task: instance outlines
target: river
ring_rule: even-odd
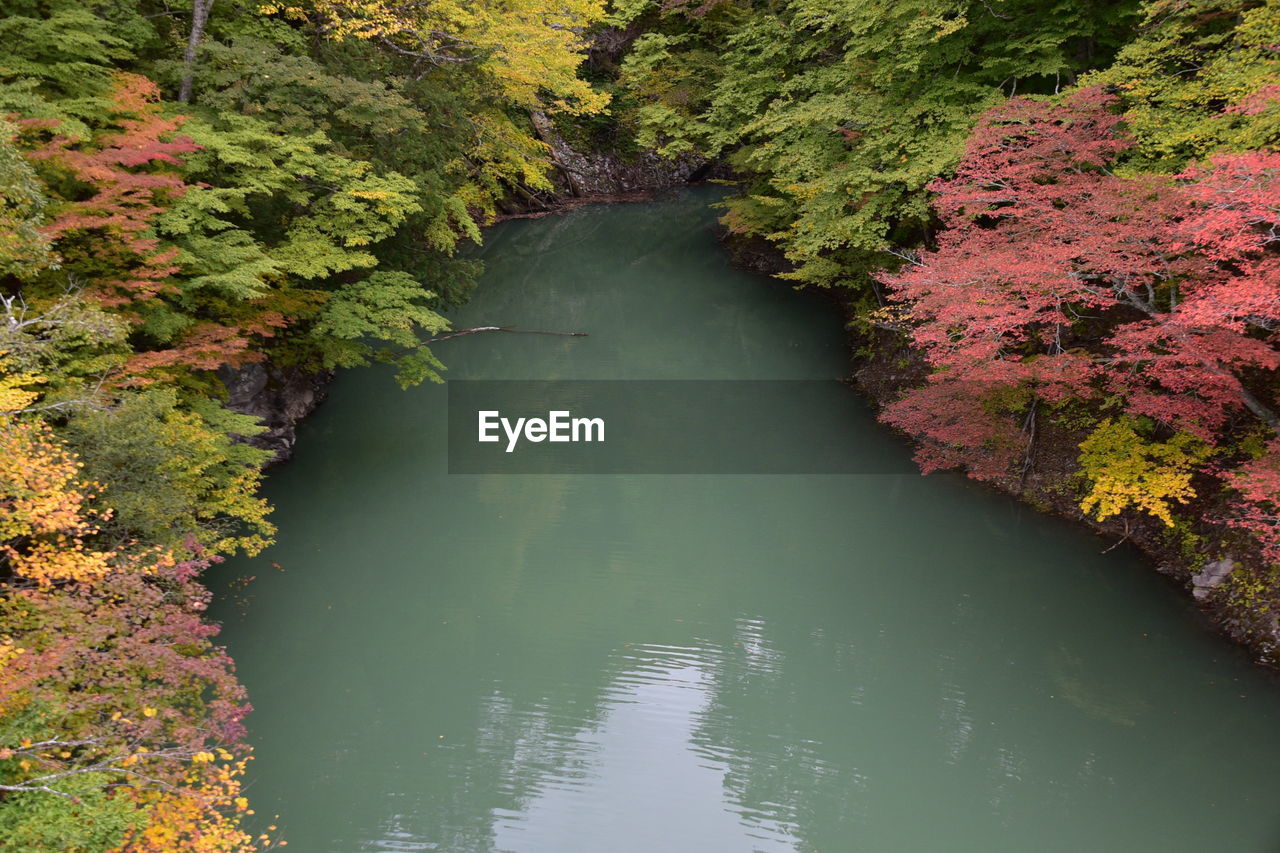
[[[443,387],[399,390],[383,369],[343,372],[326,404],[302,427],[295,459],[268,478],[279,542],[258,558],[230,561],[213,578],[224,636],[251,694],[252,798],[261,822],[275,821],[298,853],[377,851],[621,853],[1126,851],[1280,851],[1280,687],[1204,628],[1188,601],[1130,552],[949,475],[448,475]],[[821,301],[732,268],[711,233],[714,191],[698,190],[659,203],[595,206],[540,220],[507,222],[488,231],[482,284],[454,324],[588,331],[588,338],[480,333],[436,345],[452,379],[831,379],[849,373],[842,324]],[[907,459],[909,452],[851,393],[847,407],[804,414],[833,421],[867,457]]]

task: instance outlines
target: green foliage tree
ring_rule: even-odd
[[[867,273],[896,261],[888,251],[926,238],[933,221],[927,186],[957,162],[965,138],[982,110],[1012,93],[1051,93],[1071,84],[1080,73],[1102,65],[1115,51],[1137,12],[1136,3],[1078,0],[1050,5],[1027,0],[881,3],[876,0],[799,0],[761,5],[727,0],[715,4],[670,3],[631,11],[654,21],[654,31],[642,37],[626,63],[624,78],[644,100],[637,118],[643,140],[671,153],[693,150],[724,157],[745,179],[742,193],[726,202],[725,224],[734,232],[763,236],[777,243],[796,268],[783,276],[804,284],[864,286]]]
[[[101,497],[115,512],[102,526],[103,534],[122,542],[146,543],[189,556],[194,550],[214,554],[243,549],[252,554],[261,549],[275,530],[265,517],[270,510],[265,501],[255,495],[259,469],[271,454],[230,438],[234,435],[254,435],[263,429],[250,417],[229,412],[212,401],[193,400],[183,407],[176,389],[160,387],[123,396],[107,409],[76,409],[61,432],[80,458],[87,478],[107,485]]]
[[[0,0],[0,206],[0,438],[4,439],[0,558],[0,839],[29,850],[252,851],[259,842],[238,827],[248,803],[240,794],[243,693],[200,615],[209,600],[194,578],[217,555],[261,549],[273,532],[257,488],[266,454],[240,441],[260,427],[223,407],[214,369],[263,359],[314,368],[393,361],[405,383],[438,377],[439,363],[423,343],[448,326],[440,310],[465,298],[480,266],[457,255],[513,188],[550,190],[548,149],[534,135],[528,111],[593,112],[608,99],[576,74],[583,30],[603,13],[598,0],[409,4],[318,2],[287,6],[231,1],[172,7],[149,0]]]
[[[1138,36],[1121,50],[1115,64],[1091,76],[1089,82],[1107,84],[1122,97],[1129,129],[1138,143],[1133,150],[1128,168],[1169,172],[1181,169],[1188,161],[1222,151],[1246,151],[1273,148],[1280,143],[1280,52],[1280,6],[1264,0],[1158,0],[1147,4]]]
[[[127,799],[110,796],[107,786],[111,780],[108,774],[85,773],[75,776],[63,783],[61,790],[69,796],[59,796],[37,791],[17,792],[6,797],[0,811],[0,833],[14,849],[39,853],[106,853],[119,847],[129,832],[146,825],[146,814]],[[38,736],[44,722],[32,712],[28,716],[35,725],[26,726]],[[5,778],[5,765],[17,765],[22,759],[14,758],[0,764],[0,779]],[[0,729],[0,741],[12,743],[18,740]]]
[[[9,124],[0,119],[0,276],[13,276],[24,277],[49,266],[51,262],[47,239],[39,232],[47,201],[33,169],[12,142],[16,130]]]

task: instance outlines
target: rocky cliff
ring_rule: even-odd
[[[238,369],[223,366],[217,374],[228,390],[227,405],[232,411],[256,417],[266,428],[264,432],[246,439],[249,443],[274,452],[274,462],[284,461],[291,457],[296,440],[296,425],[322,402],[327,394],[327,387],[333,376],[332,371],[310,372],[295,368],[284,368],[266,364],[251,364]]]

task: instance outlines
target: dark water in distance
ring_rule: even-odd
[[[249,722],[257,750],[251,792],[259,818],[277,813],[291,850],[307,853],[371,851],[513,851],[529,853],[1020,851],[1280,851],[1280,688],[1202,628],[1185,600],[1132,555],[1082,531],[948,476],[736,476],[446,475],[444,388],[398,389],[383,371],[343,373],[324,407],[303,428],[296,458],[269,477],[280,542],[257,559],[232,561],[214,578],[228,642],[256,709]],[[589,338],[494,334],[463,337],[436,346],[455,379],[828,379],[848,372],[840,324],[821,303],[730,267],[710,233],[712,193],[692,192],[662,203],[592,207],[544,220],[509,222],[489,231],[484,282],[455,324],[589,331]],[[848,442],[872,456],[908,453],[858,404],[812,410],[811,418],[843,418]],[[229,578],[257,576],[244,592],[227,592]]]

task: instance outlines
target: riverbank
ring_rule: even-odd
[[[1152,516],[1128,510],[1101,522],[1081,510],[1079,503],[1085,489],[1079,462],[1080,443],[1088,437],[1092,424],[1078,425],[1061,418],[1041,417],[1036,421],[1029,461],[1022,476],[986,481],[991,486],[1039,510],[1060,516],[1092,529],[1108,542],[1104,549],[1129,546],[1140,552],[1151,566],[1194,598],[1209,627],[1246,648],[1258,664],[1280,669],[1280,597],[1275,594],[1273,575],[1247,538],[1206,520],[1219,514],[1225,504],[1216,482],[1207,477],[1197,478],[1198,498],[1175,510],[1172,528]],[[881,331],[873,341],[857,340],[853,371],[856,389],[880,408],[908,389],[922,383],[928,371],[921,355],[893,332]]]

